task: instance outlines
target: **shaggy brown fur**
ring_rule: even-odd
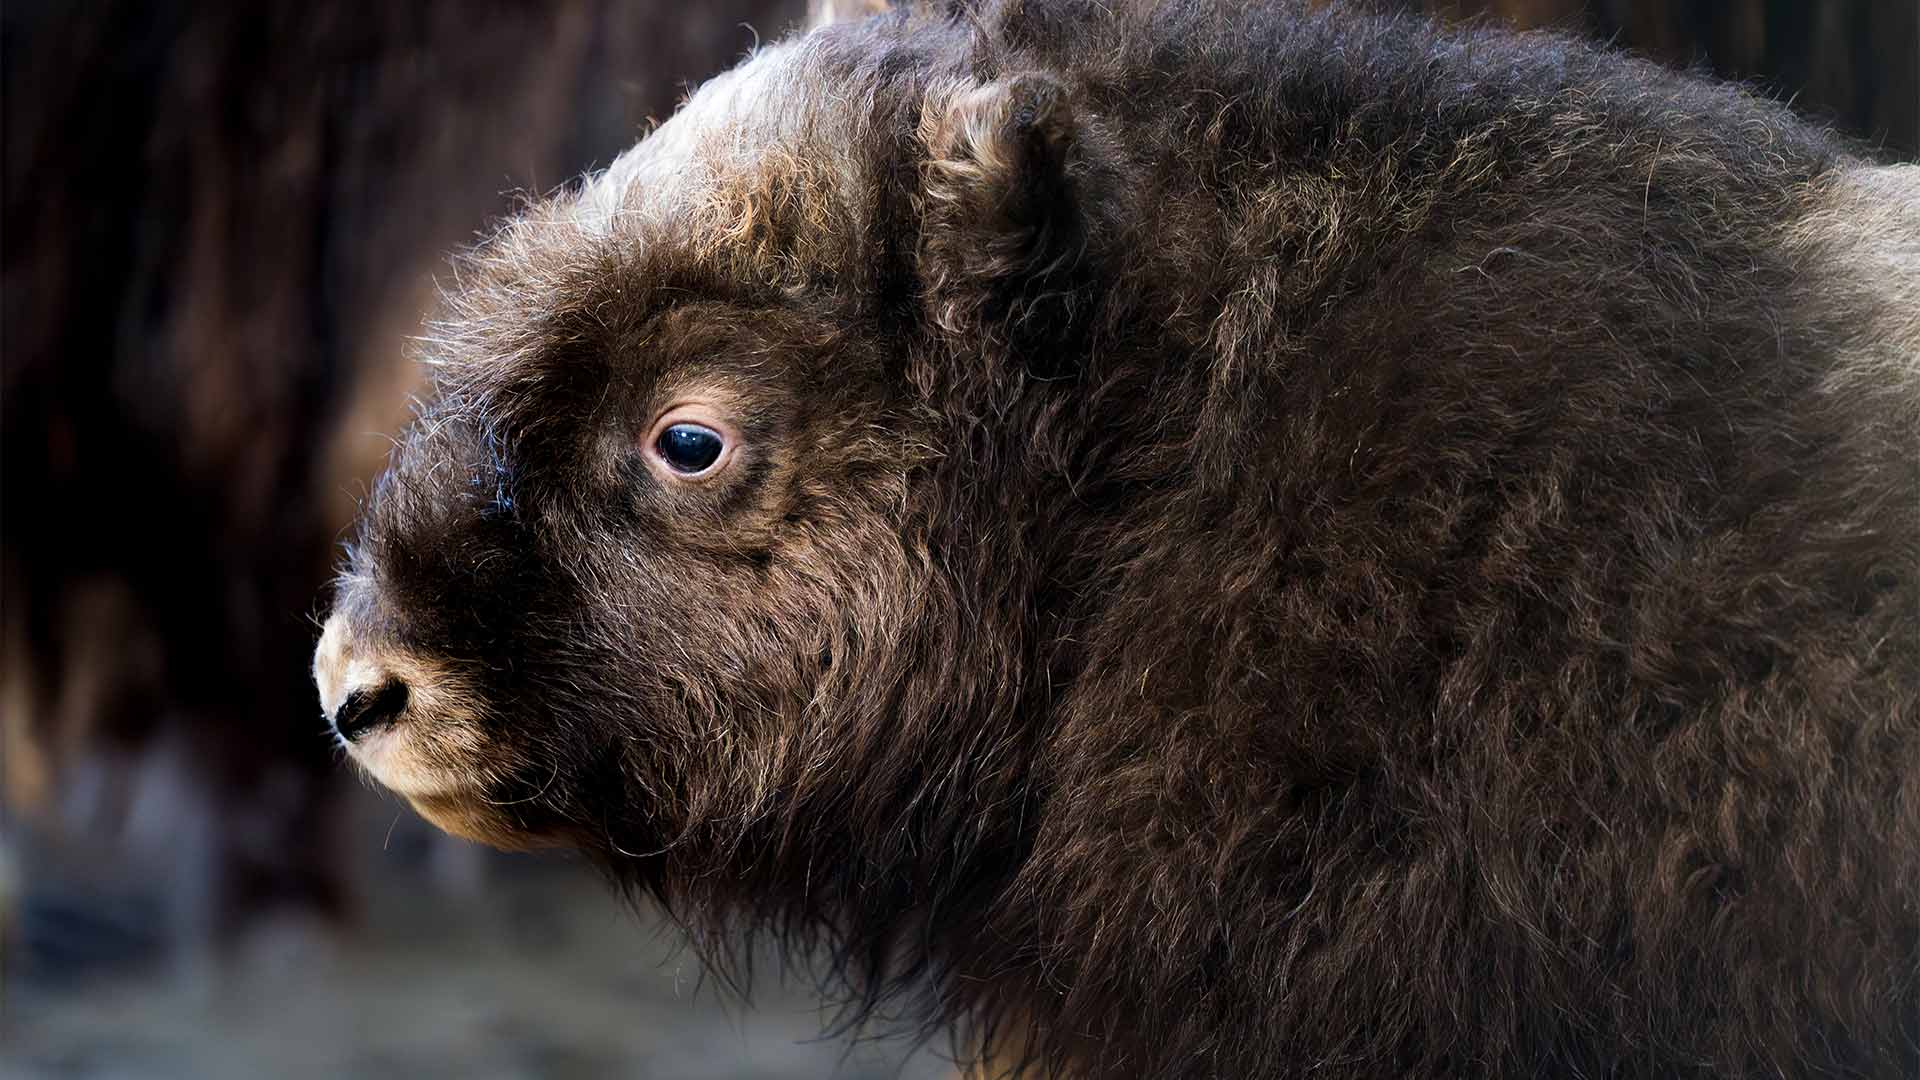
[[[1565,40],[1279,4],[1003,0],[840,24],[763,52],[593,183],[515,221],[468,262],[430,351],[440,387],[371,499],[317,666],[329,703],[404,671],[412,703],[351,745],[355,758],[449,827],[501,843],[578,846],[712,935],[768,928],[797,944],[825,942],[859,1005],[894,1004],[1065,1072],[1106,1076],[1911,1075],[1920,1063],[1920,183],[1912,169],[1874,168],[1772,103]],[[733,426],[734,456],[708,480],[676,480],[649,456],[658,418],[691,400]]]

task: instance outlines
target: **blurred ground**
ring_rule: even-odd
[[[24,883],[22,933],[7,948],[0,1012],[0,1077],[217,1080],[261,1078],[734,1078],[830,1077],[915,1080],[953,1075],[934,1047],[916,1052],[902,1041],[819,1037],[832,1015],[796,979],[781,987],[769,961],[748,1005],[726,998],[672,928],[625,907],[580,865],[557,857],[503,857],[433,834],[409,812],[369,792],[354,800],[351,849],[362,902],[348,931],[297,922],[264,925],[222,957],[209,946],[167,954],[159,944],[167,897],[125,892],[109,898],[73,876]]]

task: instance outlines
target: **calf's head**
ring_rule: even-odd
[[[983,78],[964,64],[960,21],[900,14],[771,46],[700,90],[678,114],[583,187],[530,208],[460,264],[443,317],[423,345],[436,385],[369,498],[314,663],[324,709],[351,760],[448,831],[510,848],[557,842],[631,860],[758,844],[753,860],[771,860],[801,832],[829,844],[837,827],[921,844],[903,824],[937,793],[1004,808],[1016,786],[1019,701],[1045,675],[1030,661],[1032,553],[1021,551],[1019,507],[1047,502],[1004,458],[1041,452],[1049,419],[1007,388],[1035,380],[1010,343],[1056,333],[1066,353],[1096,221],[1085,193],[1099,182],[1097,134],[1074,119],[1069,88],[1043,72]],[[960,764],[931,764],[937,746]]]

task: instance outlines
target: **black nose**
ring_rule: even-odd
[[[340,735],[349,740],[356,739],[367,732],[396,720],[408,703],[409,694],[405,684],[397,680],[391,680],[381,685],[353,690],[347,696],[333,717],[333,726]]]

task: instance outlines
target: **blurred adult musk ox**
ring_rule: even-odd
[[[426,346],[436,390],[371,495],[314,662],[323,704],[354,761],[448,830],[508,847],[569,845],[666,903],[715,943],[767,931],[796,946],[824,943],[856,1007],[892,1005],[1041,1071],[1090,1076],[1912,1076],[1920,1054],[1920,169],[1890,165],[1744,91],[1572,41],[1303,3],[991,1],[913,6],[779,42],[715,81],[603,174],[524,213],[471,255]]]

